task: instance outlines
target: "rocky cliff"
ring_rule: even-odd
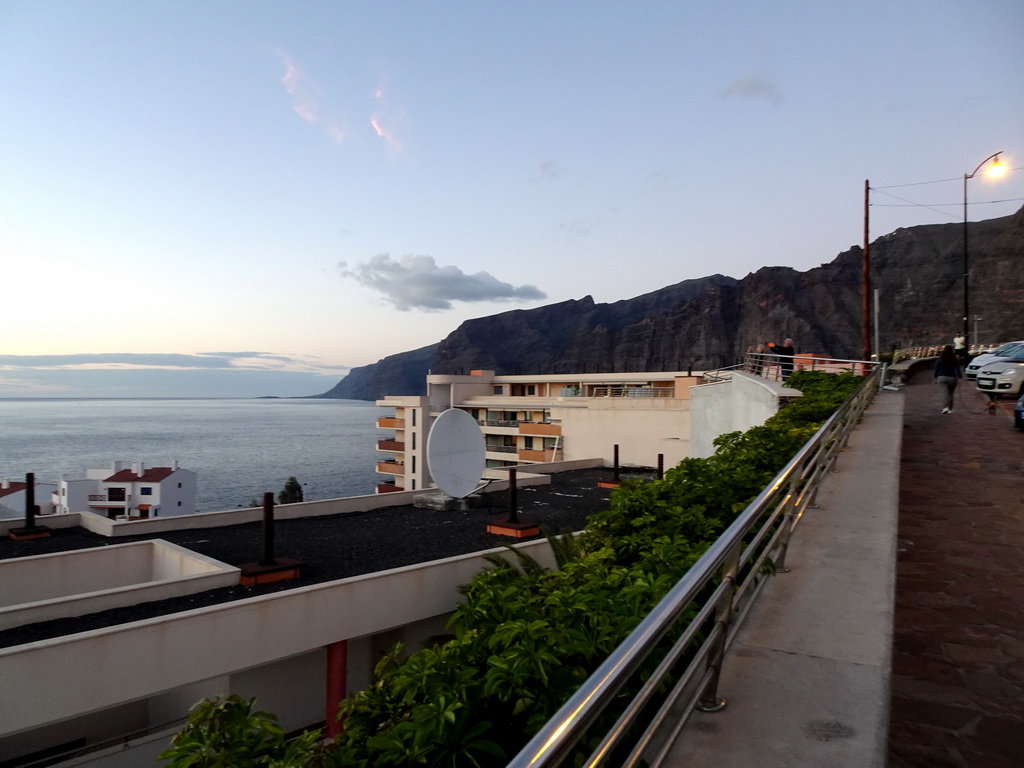
[[[861,357],[862,312],[861,308],[862,248],[853,247],[830,262],[802,273],[787,267],[765,267],[739,280],[719,275],[681,282],[636,298],[597,305],[590,296],[529,310],[515,310],[465,322],[439,344],[387,357],[375,364],[355,369],[323,397],[375,399],[388,394],[423,394],[427,372],[454,373],[482,367],[506,374],[702,369],[734,364],[748,347],[792,336],[798,350],[843,358]],[[880,349],[947,341],[962,324],[963,229],[957,223],[899,229],[874,241],[870,246],[872,288],[880,292]],[[970,312],[979,316],[977,341],[992,342],[1024,337],[1024,207],[1014,215],[970,224]]]

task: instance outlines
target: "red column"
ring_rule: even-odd
[[[326,735],[332,738],[342,733],[343,729],[342,723],[338,721],[337,716],[339,703],[346,697],[347,681],[347,640],[331,644],[326,647],[327,655],[326,673],[327,677],[326,686]]]

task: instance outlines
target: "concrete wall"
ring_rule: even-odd
[[[567,460],[598,456],[607,467],[613,463],[615,443],[620,447],[620,465],[654,467],[659,453],[665,456],[665,466],[672,466],[690,454],[690,401],[672,399],[638,398],[589,399],[586,408],[552,407],[553,418],[560,419],[565,436],[564,455]]]
[[[344,640],[369,637],[423,622],[442,622],[460,600],[457,590],[485,566],[482,552],[312,586],[8,648],[0,649],[0,753],[5,752],[5,737],[78,719],[131,702],[167,695],[185,687],[257,669],[298,656],[316,653],[329,644]],[[547,566],[554,564],[547,541],[535,541],[521,546]],[[288,685],[288,695],[313,696],[323,707],[323,691]],[[352,656],[372,660],[372,653],[363,648]]]
[[[692,406],[690,451],[693,457],[708,457],[714,453],[713,441],[717,436],[734,431],[742,431],[762,424],[779,410],[779,397],[797,397],[802,393],[764,378],[736,371],[729,381],[693,387],[691,391]]]
[[[7,629],[53,619],[79,616],[113,608],[170,598],[238,584],[239,569],[169,543],[157,540],[5,560],[0,561],[0,629]]]

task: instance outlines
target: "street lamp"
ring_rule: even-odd
[[[1003,153],[1000,151],[986,158],[969,174],[964,174],[963,197],[963,318],[962,334],[965,338],[965,349],[970,350],[970,342],[968,336],[969,326],[969,267],[968,244],[967,181],[975,176],[987,162],[992,161],[992,165],[986,173],[991,177],[1000,177],[1006,170],[997,157]]]

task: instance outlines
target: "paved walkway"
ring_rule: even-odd
[[[904,394],[885,391],[878,394],[818,494],[818,507],[807,510],[795,532],[785,562],[790,571],[769,580],[728,651],[718,692],[730,702],[720,713],[693,713],[665,763],[667,768],[879,768],[885,765],[889,699],[899,464]]]
[[[920,373],[906,386],[901,474],[889,759],[889,768],[1021,768],[1024,764],[1024,433],[1014,430],[1007,407],[988,415],[985,397],[969,384],[958,389],[954,414],[940,415],[940,394],[927,373]]]

